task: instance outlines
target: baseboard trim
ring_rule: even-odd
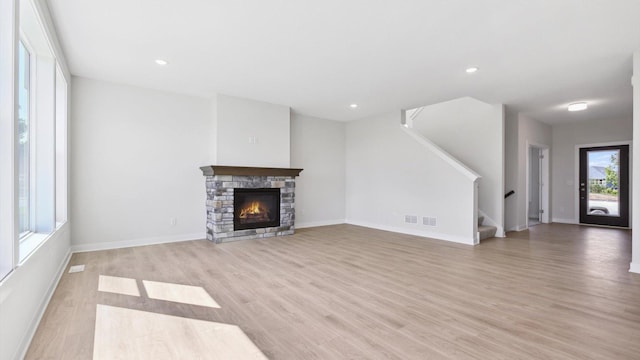
[[[552,222],[555,223],[572,224],[578,224],[578,222],[574,219],[553,218],[552,218]]]
[[[308,222],[296,223],[295,226],[296,229],[300,229],[307,228],[324,226],[335,225],[344,224],[346,223],[345,219],[337,219],[333,220],[317,221],[312,222]]]
[[[504,232],[518,232],[529,229],[527,228],[529,227],[522,225],[515,225],[517,226],[513,226],[505,230],[507,231]]]
[[[438,240],[446,241],[468,245],[477,245],[473,236],[467,238],[460,236],[453,236],[453,235],[415,230],[391,226],[377,224],[373,223],[346,219],[345,223],[352,225],[361,226],[374,229],[399,233],[433,239]]]
[[[634,262],[630,263],[630,267],[629,272],[635,273],[639,273],[640,275],[640,263],[632,263]]]
[[[72,253],[95,251],[115,249],[142,246],[153,245],[176,242],[199,240],[206,239],[206,235],[203,233],[197,233],[193,234],[185,234],[135,239],[111,242],[73,245],[71,248]]]
[[[66,256],[59,266],[56,277],[47,290],[47,291],[39,306],[40,310],[34,315],[26,335],[23,339],[22,343],[19,348],[20,356],[14,358],[17,359],[24,359],[27,353],[34,336],[52,297],[70,261],[72,253],[70,249],[69,249]]]

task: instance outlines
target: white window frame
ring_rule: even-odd
[[[58,226],[56,222],[56,139],[57,135],[56,126],[56,79],[58,62],[48,34],[37,11],[37,6],[30,0],[23,0],[22,4],[29,9],[21,9],[20,13],[29,17],[20,19],[32,24],[25,27],[25,31],[20,30],[20,38],[30,55],[30,117],[29,121],[30,151],[30,232],[21,236],[18,242],[17,259],[20,265],[53,234]],[[29,29],[34,32],[28,34]]]
[[[15,141],[17,137],[17,128],[15,119],[17,115],[17,99],[18,83],[16,74],[18,58],[18,4],[13,0],[0,0],[0,51],[2,55],[0,59],[0,99],[0,283],[15,267],[18,262],[18,252],[19,244],[17,234],[18,226],[17,209],[18,205],[17,198],[17,170]]]
[[[36,138],[34,129],[36,118],[36,104],[37,68],[36,60],[37,55],[27,36],[21,30],[18,44],[22,43],[29,55],[29,144],[29,209],[28,230],[23,233],[18,233],[20,246],[26,241],[28,237],[35,233],[34,226],[36,204],[35,178],[36,170]]]
[[[55,225],[57,229],[68,220],[68,187],[69,181],[68,162],[68,140],[69,84],[60,63],[56,59],[55,74],[55,153],[55,199]]]
[[[70,74],[65,64],[50,27],[43,18],[40,9],[42,5],[38,0],[0,0],[0,221],[0,288],[16,269],[26,262],[63,228],[68,226],[69,161],[68,156],[69,102],[71,82]],[[29,179],[30,204],[29,234],[20,237],[18,189],[19,184],[18,163],[18,125],[19,84],[18,73],[20,40],[30,54],[29,125],[30,154]],[[36,33],[34,20],[39,27]]]

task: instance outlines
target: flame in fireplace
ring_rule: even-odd
[[[256,219],[256,218],[268,220],[269,216],[269,212],[266,206],[262,202],[258,201],[253,201],[240,210],[239,218],[244,219],[251,218]]]

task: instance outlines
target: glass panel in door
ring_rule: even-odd
[[[587,210],[590,215],[613,216],[620,216],[619,185],[619,163],[620,151],[617,149],[613,150],[595,150],[587,152],[588,162],[588,206]]]

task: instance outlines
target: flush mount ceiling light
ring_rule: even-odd
[[[354,104],[350,104],[349,107],[353,109],[357,108],[358,106],[358,104],[352,103]]]
[[[156,59],[155,62],[157,64],[163,66],[167,65],[169,63],[165,60],[161,59]]]
[[[477,72],[480,69],[477,67],[470,67],[465,70],[465,71],[470,74]]]
[[[586,110],[588,106],[587,102],[576,102],[576,103],[569,104],[567,109],[571,112],[580,111]]]

